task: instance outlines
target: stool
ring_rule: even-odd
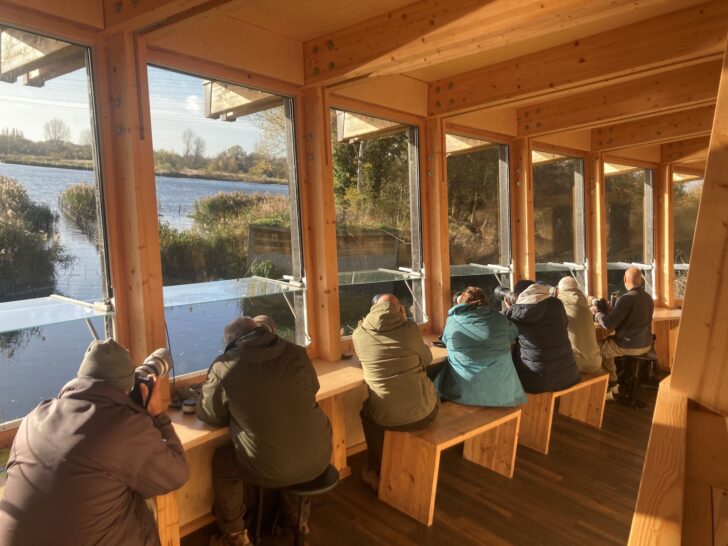
[[[631,373],[631,382],[629,386],[629,392],[622,394],[620,391],[620,401],[624,402],[631,407],[636,409],[640,409],[648,405],[644,402],[636,398],[637,391],[642,382],[645,366],[647,367],[648,380],[652,369],[657,367],[658,357],[654,349],[654,344],[656,337],[653,333],[652,337],[653,341],[652,346],[649,351],[640,355],[615,357],[615,359],[624,363],[625,373]],[[626,368],[629,363],[633,364],[631,369]]]
[[[304,497],[310,497],[328,492],[334,488],[339,482],[339,472],[334,466],[329,464],[322,474],[313,480],[303,483],[296,484],[283,488],[280,492],[296,496],[299,498],[297,527],[294,532],[294,546],[303,546],[305,539],[305,535],[302,531],[302,519],[303,515],[302,506]]]

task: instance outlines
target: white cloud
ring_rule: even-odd
[[[192,112],[202,112],[202,101],[200,97],[195,95],[190,95],[186,97],[185,105],[185,109]]]

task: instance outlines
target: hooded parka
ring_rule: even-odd
[[[389,301],[373,305],[369,313],[359,324],[352,337],[356,353],[362,364],[364,379],[369,389],[369,410],[374,421],[383,427],[400,426],[417,422],[429,416],[440,402],[434,386],[424,370],[432,361],[432,351],[425,345],[419,327],[401,314],[399,305]]]
[[[159,542],[154,516],[146,506],[145,498],[168,493],[182,486],[188,479],[189,471],[181,444],[167,415],[152,417],[117,387],[98,379],[77,378],[67,384],[58,397],[41,403],[21,423],[11,450],[3,499],[0,503],[0,546],[80,546],[103,545],[126,546],[157,546]]]
[[[500,313],[488,306],[469,303],[457,305],[450,309],[442,337],[448,348],[448,361],[435,378],[434,382],[441,397],[460,403],[471,405],[505,407],[516,406],[527,401],[512,360],[511,345],[517,334],[517,328]]]
[[[567,330],[568,320],[564,307],[559,299],[550,295],[546,285],[532,284],[520,294],[515,304],[507,310],[506,316],[515,324],[518,330],[518,344],[514,347],[513,360],[525,391],[532,393],[556,391],[570,387],[580,380]]]
[[[225,352],[212,363],[197,406],[197,417],[213,425],[229,425],[232,440],[243,477],[250,484],[268,488],[279,488],[312,480],[320,475],[328,465],[332,449],[332,431],[328,419],[316,402],[316,394],[320,388],[316,372],[304,348],[282,339],[263,327],[258,327],[235,340],[226,348]]]
[[[563,303],[568,321],[568,336],[572,347],[577,368],[582,373],[598,373],[602,371],[602,359],[600,350],[596,337],[593,317],[585,295],[577,288],[559,288],[558,299]]]

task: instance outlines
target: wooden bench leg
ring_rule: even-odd
[[[157,520],[160,542],[162,546],[180,546],[180,533],[179,516],[176,491],[165,495],[155,497],[155,502],[157,514]]]
[[[559,403],[559,414],[588,424],[597,428],[601,428],[606,398],[606,392],[608,384],[608,378],[605,376],[604,380],[592,383],[592,384],[561,396]]]
[[[351,469],[347,464],[345,419],[343,399],[343,395],[335,395],[318,402],[322,410],[328,417],[332,428],[332,451],[331,464],[339,471],[341,479],[351,475]]]
[[[439,470],[440,451],[436,446],[405,432],[385,431],[385,438],[378,496],[382,501],[429,526],[433,523],[435,500]]]
[[[527,404],[521,407],[522,413],[519,434],[519,443],[544,454],[548,454],[553,417],[554,401],[553,392],[538,394],[527,394],[528,400]]]
[[[518,435],[520,420],[520,414],[515,414],[513,418],[497,427],[465,441],[464,445],[463,458],[501,474],[509,478],[513,477],[518,439]]]

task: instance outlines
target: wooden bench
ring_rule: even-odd
[[[581,381],[575,385],[560,391],[537,394],[527,394],[528,400],[527,404],[521,407],[523,411],[519,440],[524,445],[537,451],[548,454],[555,403],[559,398],[559,414],[580,421],[597,428],[601,428],[608,384],[608,374],[602,373],[589,375],[582,375]]]
[[[229,441],[229,427],[213,427],[202,422],[193,415],[186,415],[172,409],[169,413],[185,450],[185,455],[191,471],[189,481],[176,492],[178,517],[175,517],[174,510],[167,516],[159,518],[160,529],[164,526],[179,526],[179,536],[185,536],[214,521],[211,511],[213,500],[211,465],[213,454],[217,448]],[[331,362],[316,360],[314,362],[320,386],[317,398],[318,403],[331,422],[332,430],[332,463],[340,472],[342,476],[348,476],[351,472],[346,459],[346,433],[344,420],[343,397],[344,393],[363,384],[363,374],[359,362],[355,359]]]
[[[386,431],[379,489],[378,493],[379,499],[429,526],[433,523],[435,500],[439,470],[440,455],[443,450],[460,443],[464,443],[463,458],[510,478],[513,476],[521,411],[517,408],[487,408],[446,403],[441,406],[437,419],[427,429],[415,432],[400,432]]]

